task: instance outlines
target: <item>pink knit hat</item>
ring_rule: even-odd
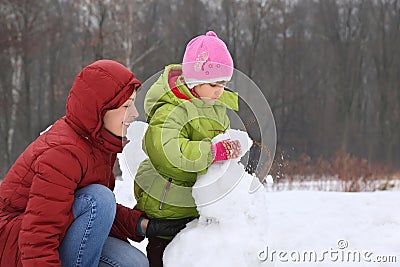
[[[207,83],[211,83],[221,81],[228,81],[232,78],[233,70],[233,60],[224,42],[220,39],[217,36],[213,31],[209,31],[204,35],[198,36],[192,39],[188,44],[185,51],[182,64],[182,70],[184,79],[189,88],[192,88],[197,85]]]

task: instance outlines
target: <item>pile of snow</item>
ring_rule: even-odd
[[[175,238],[166,249],[164,256],[165,266],[305,266],[398,266],[400,259],[400,215],[398,211],[400,191],[365,193],[349,193],[302,191],[268,192],[263,186],[253,193],[248,192],[255,178],[243,172],[243,166],[235,160],[226,162],[212,165],[207,174],[199,177],[193,191],[196,202],[200,203],[199,207],[200,219],[193,221],[180,233]],[[135,203],[133,196],[133,178],[140,163],[146,156],[141,149],[141,141],[147,124],[140,122],[134,122],[128,131],[128,136],[131,141],[119,156],[123,181],[117,181],[115,190],[117,201],[132,208]],[[247,135],[239,131],[229,131],[231,139],[239,138],[244,148],[249,147]],[[145,253],[146,242],[139,243],[131,242]],[[202,194],[206,187],[209,194]]]
[[[206,175],[199,175],[196,183],[193,188],[193,195],[200,215],[200,219],[189,223],[187,227],[177,235],[166,249],[164,255],[164,266],[256,266],[261,263],[257,257],[258,250],[263,247],[267,238],[267,221],[266,192],[260,183],[259,190],[253,193],[249,192],[252,183],[257,179],[245,172],[244,166],[239,162],[240,158],[216,163],[210,166]],[[240,140],[242,147],[242,156],[247,152],[253,143],[246,133],[236,130],[229,130],[224,134],[217,136],[213,142],[217,142],[223,139]],[[244,243],[245,239],[251,241]]]

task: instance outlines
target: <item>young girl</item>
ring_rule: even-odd
[[[0,266],[116,266],[148,266],[148,262],[144,254],[129,244],[127,238],[140,242],[145,236],[164,235],[174,235],[185,226],[186,221],[148,220],[144,212],[117,205],[112,191],[115,183],[113,168],[117,153],[121,152],[124,145],[127,141],[125,136],[128,125],[138,114],[133,103],[137,88],[141,85],[133,73],[119,63],[109,60],[100,60],[84,68],[76,78],[72,86],[66,105],[66,115],[54,123],[51,128],[35,140],[20,156],[5,177],[0,187]]]
[[[140,164],[135,180],[135,196],[137,200],[137,204],[135,208],[146,212],[150,218],[176,219],[198,217],[196,207],[190,191],[196,180],[197,174],[206,172],[209,165],[213,162],[237,157],[240,153],[240,143],[236,140],[225,140],[213,145],[210,140],[230,127],[230,122],[226,112],[226,107],[237,110],[238,106],[238,98],[237,94],[224,90],[227,82],[231,79],[233,72],[233,60],[224,42],[218,38],[216,34],[210,31],[191,40],[186,47],[182,65],[169,65],[154,85],[148,91],[145,100],[145,109],[149,125],[143,140],[143,148],[149,157]],[[147,249],[147,256],[151,266],[162,266],[162,255],[171,238],[159,237],[150,237]]]

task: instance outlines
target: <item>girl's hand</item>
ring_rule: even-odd
[[[237,158],[240,156],[241,152],[241,145],[239,141],[240,140],[233,140],[227,139],[219,142],[214,145],[212,145],[213,158],[213,162],[230,159]]]

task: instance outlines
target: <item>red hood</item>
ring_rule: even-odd
[[[119,63],[111,60],[99,60],[84,68],[77,76],[73,84],[69,94],[66,106],[66,120],[79,134],[101,148],[117,152],[122,148],[122,141],[117,142],[113,136],[106,133],[103,127],[103,120],[105,112],[108,110],[117,108],[127,101],[135,89],[141,85],[132,72]],[[121,144],[121,148],[115,146],[116,143]]]
[[[169,86],[171,90],[177,98],[183,99],[191,101],[189,97],[184,94],[180,91],[179,90],[176,85],[176,82],[182,73],[182,70],[170,70],[168,74],[168,80]]]

